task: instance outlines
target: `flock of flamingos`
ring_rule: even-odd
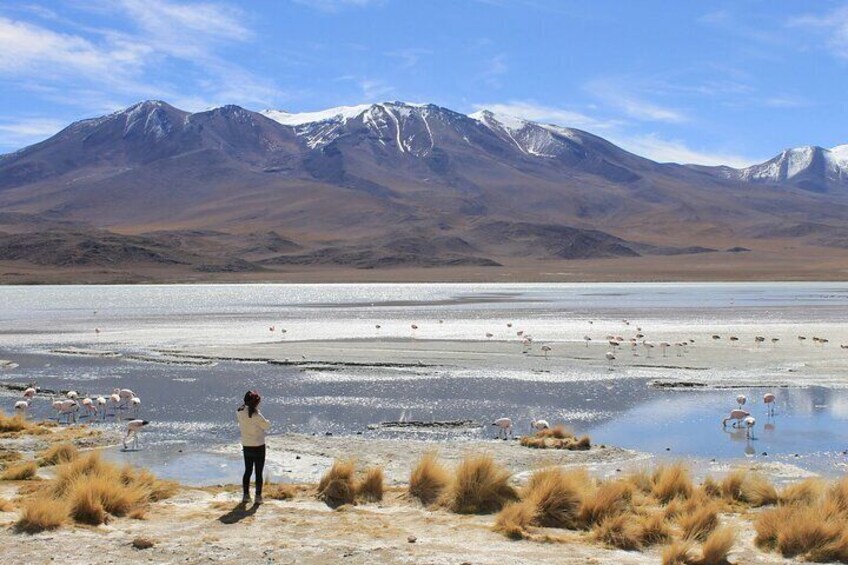
[[[118,418],[119,414],[127,414],[128,423],[124,446],[126,450],[129,441],[138,448],[138,432],[150,422],[138,418],[142,400],[131,390],[116,388],[108,397],[101,396],[80,398],[76,391],[68,391],[63,398],[52,400],[51,406],[57,422],[74,423],[84,418],[90,421],[105,420],[109,417]],[[632,357],[640,357],[640,347],[648,359],[653,349],[659,347],[664,358],[673,347],[677,357],[684,356],[688,347],[695,344],[694,338],[672,343],[664,341],[657,343],[648,341],[641,327],[636,326],[634,335],[626,340],[622,335],[607,335],[605,339],[609,347],[605,354],[610,370],[614,369],[617,353],[629,345]],[[736,397],[737,406],[721,421],[725,428],[729,422],[732,427],[745,430],[747,437],[751,437],[756,420],[744,407],[748,399],[743,394]],[[24,390],[23,397],[14,403],[14,412],[26,416],[38,390],[31,386]],[[512,436],[513,420],[508,417],[501,417],[491,423],[498,429],[497,437],[505,439]],[[516,330],[516,336],[521,341],[523,354],[531,353],[534,343],[533,337],[523,330]],[[768,392],[763,395],[763,402],[767,407],[769,415],[773,415],[776,398],[774,393]],[[538,431],[551,427],[548,422],[542,419],[531,422],[531,428]],[[813,336],[811,341],[822,346],[829,343],[829,339]],[[553,348],[546,343],[539,348],[546,359]],[[754,336],[754,343],[758,347],[768,339],[763,336]],[[586,334],[583,339],[587,349],[594,338]],[[419,326],[413,322],[411,326],[413,339]],[[806,336],[798,335],[797,340],[801,345],[807,340]],[[741,339],[736,336],[729,336],[728,340],[733,344]],[[715,342],[721,341],[722,336],[715,334],[710,337]],[[495,337],[493,333],[487,331],[484,336],[488,339]],[[776,345],[781,339],[772,336],[771,343]],[[268,329],[273,333],[278,330],[274,325]],[[282,336],[287,333],[287,329],[279,329]],[[625,326],[630,326],[629,320],[622,320]],[[506,328],[512,328],[514,323],[508,322]],[[376,323],[375,328],[378,332],[382,326]],[[96,327],[95,332],[99,335],[102,331]],[[842,344],[841,349],[848,349],[848,345]],[[445,323],[440,319],[439,324]]]

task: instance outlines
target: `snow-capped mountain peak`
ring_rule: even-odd
[[[768,161],[742,169],[731,169],[727,176],[748,182],[759,183],[773,183],[790,182],[808,190],[825,191],[829,183],[848,183],[848,145],[841,145],[828,149],[816,146],[803,146],[784,150],[777,156]]]

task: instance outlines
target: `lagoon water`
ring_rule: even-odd
[[[491,436],[485,423],[505,414],[514,418],[521,434],[533,416],[565,422],[599,442],[667,456],[729,460],[748,458],[789,462],[820,473],[844,473],[848,459],[848,383],[841,344],[848,343],[848,283],[612,284],[243,285],[0,287],[0,359],[12,359],[19,367],[0,372],[2,382],[35,382],[47,389],[75,389],[84,394],[105,394],[115,387],[130,387],[144,400],[141,415],[154,423],[143,435],[144,451],[115,457],[132,457],[166,476],[197,483],[232,479],[238,459],[221,453],[221,447],[238,441],[232,413],[247,387],[262,391],[264,410],[279,432],[390,435],[404,432],[368,428],[381,421],[470,419],[481,425],[436,433],[414,432],[415,437],[437,440],[464,440]],[[611,371],[604,363],[579,361],[563,370],[548,371],[541,356],[533,370],[452,363],[434,367],[383,367],[304,371],[296,367],[255,362],[220,361],[210,366],[186,366],[51,353],[56,348],[72,346],[130,353],[152,354],[161,348],[351,339],[479,342],[487,332],[508,351],[521,356],[514,329],[521,328],[552,348],[581,347],[586,333],[601,341],[608,334],[632,332],[637,325],[656,340],[697,336],[699,377],[716,385],[694,390],[671,390],[649,386],[653,379],[679,378],[684,372],[657,363],[649,366],[621,363]],[[751,399],[749,407],[759,421],[753,438],[721,427],[720,421],[741,391]],[[740,348],[707,339],[711,333],[743,336],[745,343],[754,335],[780,336],[779,344]],[[779,388],[777,413],[771,418],[758,401],[776,373],[793,386]],[[795,341],[798,334],[828,336],[827,347]],[[36,416],[49,416],[49,399],[41,396],[32,410]],[[0,390],[0,403],[10,407],[16,394]],[[111,417],[98,426],[121,427]],[[738,379],[742,389],[725,388]]]

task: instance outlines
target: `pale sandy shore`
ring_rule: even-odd
[[[492,531],[493,515],[458,515],[439,509],[427,509],[403,494],[412,464],[423,451],[433,446],[427,442],[285,435],[269,439],[270,457],[279,457],[296,472],[286,479],[311,484],[337,458],[355,458],[361,466],[384,464],[389,490],[382,502],[330,509],[307,487],[292,500],[268,500],[259,507],[238,508],[239,490],[235,485],[200,489],[184,488],[175,497],[153,505],[145,520],[115,519],[100,527],[73,526],[33,535],[16,533],[12,527],[17,512],[0,512],[0,548],[17,563],[92,562],[116,563],[144,561],[161,563],[242,562],[248,563],[459,564],[525,564],[540,563],[651,564],[660,562],[660,549],[632,552],[609,549],[590,541],[586,533],[550,530],[561,538],[559,542],[512,541]],[[486,452],[513,472],[513,483],[522,484],[531,470],[546,465],[585,466],[600,477],[616,473],[618,469],[651,465],[646,456],[613,447],[582,452],[549,452],[524,448],[509,442],[489,441],[480,443],[445,442],[439,446],[440,457],[450,467],[469,452]],[[736,528],[738,533],[730,561],[737,563],[780,563],[791,562],[754,549],[752,527],[735,515],[721,515],[722,522]],[[13,499],[17,484],[0,482],[0,497]],[[132,547],[133,540],[140,537],[153,541],[153,548],[139,550]],[[787,470],[771,469],[786,476]]]

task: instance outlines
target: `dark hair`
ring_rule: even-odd
[[[244,397],[244,403],[248,410],[248,414],[250,418],[256,413],[258,404],[260,403],[261,397],[257,392],[253,391],[248,391]]]

